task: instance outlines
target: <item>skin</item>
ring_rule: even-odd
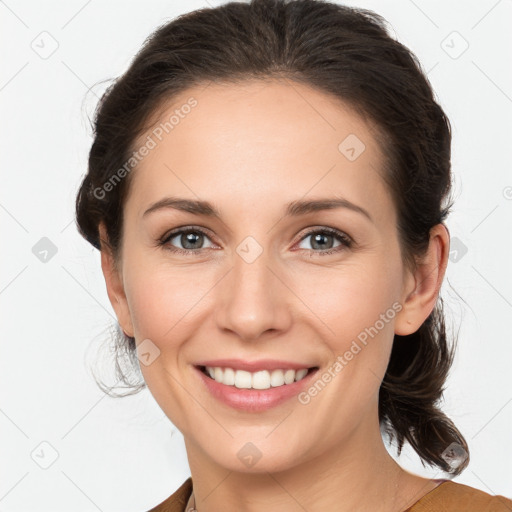
[[[215,84],[190,89],[167,105],[162,121],[192,95],[199,103],[136,167],[124,210],[122,256],[117,262],[103,242],[101,256],[108,294],[122,329],[139,343],[148,338],[161,353],[151,364],[140,366],[149,389],[166,415],[184,435],[198,512],[225,510],[344,511],[363,510],[396,512],[408,508],[437,484],[402,470],[384,448],[378,424],[378,391],[388,363],[394,335],[415,333],[434,308],[448,261],[449,233],[442,223],[432,228],[429,249],[413,271],[402,263],[395,206],[380,173],[385,159],[370,126],[346,104],[313,88],[284,80],[252,81],[236,84]],[[202,385],[192,365],[200,360],[233,357],[245,359],[283,359],[320,367],[320,374],[349,349],[353,340],[397,302],[402,308],[307,406],[294,399],[260,414],[235,410],[215,400]],[[294,217],[284,217],[284,206],[294,200],[342,197],[365,209],[373,220],[347,208],[325,210]],[[211,201],[221,213],[221,220],[168,208],[142,215],[154,202],[168,196]],[[184,256],[158,245],[157,240],[176,227],[200,226],[209,234]],[[337,228],[356,242],[347,248],[326,232],[325,249],[336,248],[340,251],[326,256],[307,233],[312,228]],[[337,148],[349,134],[355,134],[366,146],[360,156],[351,162]],[[235,250],[247,236],[252,236],[264,251],[252,263],[245,261]],[[256,446],[262,457],[251,467],[246,466],[236,454],[249,442]],[[174,247],[183,248],[179,235],[171,240]],[[104,243],[107,239],[103,224],[100,231]]]

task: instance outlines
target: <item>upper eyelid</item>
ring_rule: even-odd
[[[165,233],[161,238],[161,240],[167,240],[185,232],[198,232],[207,236],[211,238],[210,231],[205,228],[200,227],[196,226],[184,226],[182,227],[176,228],[170,231]]]

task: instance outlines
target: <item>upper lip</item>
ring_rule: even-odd
[[[296,370],[315,367],[314,365],[291,362],[289,361],[265,359],[252,361],[248,361],[239,359],[220,359],[216,360],[207,360],[199,362],[194,365],[199,366],[218,367],[227,368],[231,368],[235,370],[243,370],[253,372],[263,370],[271,371],[277,369],[292,369]]]

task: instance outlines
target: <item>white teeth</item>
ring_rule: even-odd
[[[258,389],[262,390],[289,384],[301,380],[309,373],[307,368],[297,370],[289,369],[285,370],[277,369],[270,372],[266,370],[258,371],[253,373],[242,370],[235,370],[231,368],[211,367],[206,366],[206,371],[208,375],[217,382],[227,385],[234,386],[241,389]]]
[[[298,381],[305,377],[308,371],[307,369],[301,369],[297,371],[295,375],[295,381]]]
[[[285,384],[290,384],[294,382],[295,376],[295,370],[291,370],[289,369],[284,372],[284,378]]]
[[[282,370],[273,370],[271,374],[270,375],[270,383],[272,387],[276,387],[281,386],[285,383],[284,375]]]
[[[255,372],[252,376],[252,388],[257,389],[267,389],[271,387],[270,375],[268,371],[263,371]]]
[[[239,370],[235,372],[235,380],[234,385],[238,388],[251,388],[251,374],[246,371]],[[220,371],[220,378],[217,377],[217,372],[215,380],[218,382],[223,382],[222,373],[222,368],[215,368]]]
[[[222,377],[222,382],[227,385],[234,385],[235,383],[235,374],[234,370],[230,368],[225,368]]]

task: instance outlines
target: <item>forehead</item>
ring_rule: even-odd
[[[381,177],[384,158],[374,133],[363,118],[352,108],[338,99],[312,87],[287,80],[253,80],[240,83],[209,83],[190,88],[163,105],[155,115],[151,126],[134,147],[151,141],[152,148],[135,168],[130,194],[141,210],[147,203],[161,198],[164,193],[214,200],[219,203],[235,201],[237,197],[260,204],[291,201],[308,194],[319,195],[336,192],[361,202],[389,203],[390,199]]]

